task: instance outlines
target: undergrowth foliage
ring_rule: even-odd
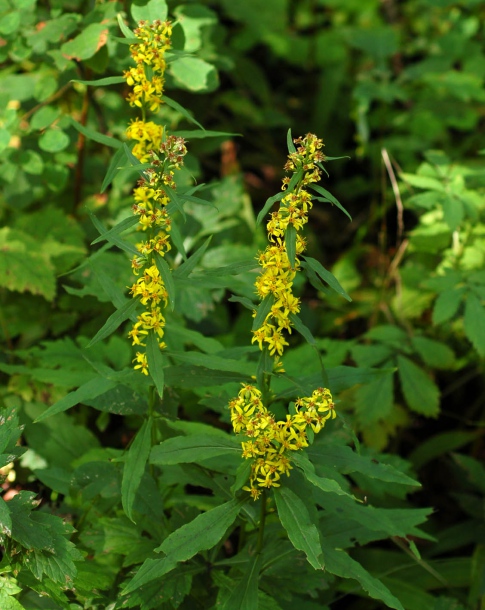
[[[0,298],[12,297],[0,313],[0,326],[7,349],[1,356],[0,458],[4,492],[0,498],[0,610],[157,610],[267,610],[355,608],[409,610],[475,610],[483,601],[484,546],[483,521],[484,468],[481,463],[480,392],[465,414],[453,415],[465,428],[437,433],[402,451],[431,419],[446,411],[446,397],[480,376],[485,353],[483,171],[476,161],[458,163],[442,151],[424,149],[400,113],[412,90],[416,103],[406,108],[419,124],[430,124],[425,146],[447,141],[428,111],[449,94],[446,125],[462,130],[478,121],[480,59],[478,22],[462,1],[448,14],[430,2],[408,2],[418,41],[403,44],[416,65],[403,67],[395,31],[399,22],[383,26],[371,9],[321,7],[334,30],[315,40],[315,65],[339,96],[343,55],[357,73],[349,107],[334,110],[352,115],[360,156],[376,152],[369,130],[379,123],[385,139],[383,103],[391,107],[388,127],[397,130],[393,150],[402,153],[410,170],[401,173],[385,148],[378,152],[397,207],[397,241],[386,252],[371,248],[359,208],[355,220],[325,185],[328,163],[345,157],[327,157],[322,139],[310,132],[294,139],[288,117],[270,104],[270,88],[248,52],[258,43],[290,63],[307,54],[308,19],[306,3],[296,3],[294,22],[281,28],[279,2],[268,0],[253,22],[245,2],[216,1],[226,20],[204,4],[171,2],[172,21],[165,0],[98,2],[86,16],[68,11],[57,2],[0,1],[0,56],[17,67],[0,88],[7,101],[0,115],[0,158],[7,225],[0,230]],[[287,156],[281,191],[269,197],[255,219],[236,156],[235,130],[261,144],[254,157],[262,169]],[[450,490],[444,507],[457,506],[461,520],[455,524],[429,506],[427,491],[440,483],[444,471]],[[317,105],[328,119],[309,113],[302,131],[327,132],[325,141],[344,144],[319,93]],[[207,154],[223,149],[222,178],[199,184]],[[356,238],[330,270],[323,265],[333,240]],[[381,247],[389,206],[383,178],[382,205],[375,214]],[[265,121],[281,135],[286,131],[287,152],[266,143]],[[345,176],[346,199],[369,188]],[[230,90],[217,92],[219,71],[234,75]],[[440,39],[448,40],[453,51],[440,57]],[[337,27],[344,13],[351,29],[342,35]],[[366,58],[362,68],[352,63],[357,52]],[[474,145],[471,135],[462,145],[468,155]],[[74,191],[73,207],[68,209],[65,191]],[[420,22],[422,6],[435,17]],[[252,95],[240,95],[241,78]],[[289,32],[293,54],[285,56]],[[66,167],[76,167],[70,185]],[[444,468],[435,480],[435,460]],[[403,227],[409,213],[416,224]],[[235,36],[220,36],[227,26]]]

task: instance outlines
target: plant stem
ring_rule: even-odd
[[[264,531],[266,515],[267,499],[267,493],[266,489],[264,489],[261,496],[261,505],[260,520],[258,534],[257,544],[256,551],[256,555],[258,555],[262,552],[264,536]]]

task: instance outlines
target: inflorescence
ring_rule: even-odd
[[[243,457],[252,460],[249,487],[242,487],[251,493],[254,500],[258,499],[263,488],[279,487],[282,473],[288,476],[291,468],[291,453],[309,446],[307,428],[310,426],[314,434],[320,432],[328,419],[337,417],[329,389],[319,388],[312,393],[311,397],[300,398],[296,400],[293,414],[287,414],[285,421],[275,421],[273,414],[268,411],[261,399],[262,393],[252,385],[244,385],[237,397],[229,403],[234,433],[246,436],[247,440],[242,441]]]
[[[262,326],[254,331],[252,342],[257,342],[261,350],[266,345],[271,355],[281,356],[288,343],[284,337],[283,330],[291,332],[291,315],[300,313],[300,299],[294,296],[292,290],[293,282],[300,265],[299,257],[306,249],[306,240],[298,233],[308,221],[307,213],[312,207],[312,196],[305,188],[307,184],[318,182],[321,177],[321,171],[317,165],[326,159],[321,150],[323,142],[311,133],[302,138],[295,139],[294,143],[298,146],[296,152],[290,153],[284,169],[294,174],[301,173],[301,177],[294,189],[282,197],[278,211],[273,212],[267,225],[268,237],[270,243],[258,258],[262,271],[255,283],[257,293],[261,299],[272,296],[273,304]],[[290,262],[285,241],[285,235],[290,224],[296,229],[296,254],[294,264]],[[286,190],[291,181],[290,177],[284,177],[282,190]]]

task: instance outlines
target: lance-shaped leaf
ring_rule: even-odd
[[[163,282],[167,291],[169,304],[172,311],[174,310],[175,302],[175,285],[173,279],[172,273],[167,263],[163,257],[159,253],[155,253],[155,263],[159,272]]]
[[[171,238],[174,244],[178,251],[181,255],[185,262],[187,260],[187,254],[185,249],[184,242],[177,223],[172,219],[171,230]]]
[[[256,330],[260,328],[263,324],[267,317],[270,312],[274,302],[274,297],[272,294],[268,294],[262,301],[259,305],[257,311],[256,315],[253,321],[252,330]]]
[[[35,420],[35,422],[39,422],[51,416],[66,410],[78,404],[84,402],[82,400],[94,398],[102,394],[115,387],[117,381],[109,380],[101,376],[97,376],[85,383],[76,390],[68,394],[50,407]]]
[[[102,241],[109,241],[109,238],[118,235],[124,231],[138,223],[138,219],[137,216],[131,216],[126,218],[120,222],[111,229],[101,235],[91,242],[91,246]]]
[[[133,507],[136,494],[142,478],[150,451],[151,443],[151,435],[153,420],[150,418],[145,420],[135,437],[124,459],[124,465],[122,483],[121,487],[122,503],[123,509],[130,520],[134,521],[133,516]]]
[[[287,194],[283,191],[267,199],[262,209],[259,213],[257,217],[256,224],[259,225],[263,219],[272,207],[275,202],[279,201]]]
[[[485,307],[482,306],[478,297],[472,292],[467,295],[464,318],[464,325],[465,333],[481,357],[485,357]]]
[[[96,334],[86,347],[87,348],[91,347],[97,343],[110,335],[126,320],[130,318],[131,314],[135,311],[139,301],[138,299],[131,299],[114,312],[107,320],[103,326]]]
[[[289,128],[287,134],[287,143],[288,151],[290,154],[296,152],[296,148],[293,142],[292,134],[291,132],[291,128]]]
[[[121,15],[122,14],[117,14],[117,20],[122,33],[127,38],[134,38],[136,39],[134,32],[125,24]]]
[[[118,84],[125,83],[126,79],[122,76],[112,76],[90,81],[86,80],[82,80],[72,79],[71,82],[82,84],[89,86],[105,86],[114,84]]]
[[[292,314],[290,313],[289,317],[292,324],[299,334],[301,334],[310,345],[315,346],[316,342],[311,332],[305,324],[301,320],[296,314]]]
[[[297,233],[296,229],[294,225],[290,223],[287,228],[285,232],[285,246],[290,266],[293,268],[295,267],[296,257],[296,249]]]
[[[154,383],[160,398],[163,397],[164,386],[165,382],[164,375],[165,360],[157,340],[155,331],[152,330],[148,333],[146,345],[146,353],[149,373]]]
[[[220,541],[228,529],[235,521],[242,507],[246,503],[247,499],[233,500],[201,514],[189,523],[184,525],[168,536],[156,551],[165,553],[165,558],[156,560],[150,559],[146,560],[132,580],[128,584],[123,593],[128,593],[148,582],[161,577],[172,569],[179,562],[188,560],[201,551],[211,549]]]
[[[232,592],[220,610],[253,610],[258,608],[258,585],[262,559],[262,555],[258,554],[250,558],[249,564],[242,578]]]
[[[187,278],[196,266],[201,259],[205,252],[213,236],[210,236],[204,243],[190,258],[177,268],[174,272],[174,276],[181,278]]]
[[[114,138],[105,135],[86,127],[71,117],[66,115],[66,118],[73,127],[79,132],[89,139],[113,148],[117,149],[121,147],[122,143]]]
[[[332,288],[336,292],[342,296],[349,301],[353,301],[350,297],[340,284],[333,274],[327,270],[323,266],[320,262],[313,258],[309,257],[304,257],[305,261],[306,262],[301,265],[305,268],[309,267]]]
[[[292,490],[286,487],[275,488],[275,499],[279,517],[282,524],[286,531],[291,542],[296,549],[302,551],[306,554],[308,560],[314,569],[324,569],[324,564],[318,530],[316,526],[312,521],[308,510],[303,500],[298,497]]]
[[[185,222],[186,216],[181,199],[175,190],[164,184],[164,190],[168,196],[170,200],[170,202],[167,207],[167,211],[171,214],[175,211],[174,208],[181,214]]]
[[[204,270],[203,272],[203,276],[219,276],[236,275],[244,273],[250,271],[259,267],[257,261],[253,259],[236,262],[223,267],[219,267],[214,269]]]
[[[138,250],[133,245],[126,242],[116,235],[112,236],[108,236],[106,240],[121,249],[125,251],[133,256],[139,256],[140,254]],[[90,213],[89,215],[91,220],[98,231],[102,236],[106,235],[109,232],[103,225],[95,215]]]
[[[253,311],[256,309],[256,305],[249,299],[246,297],[242,297],[234,295],[231,295],[228,300],[231,302],[236,302],[240,303],[245,307],[251,311]]]
[[[336,205],[352,222],[352,218],[348,212],[332,194],[324,188],[316,184],[312,184],[308,186],[324,197],[322,199]],[[316,198],[319,199],[321,198]]]
[[[121,167],[122,163],[125,158],[125,151],[121,146],[112,157],[106,174],[102,184],[100,192],[103,193],[111,183]]]
[[[222,132],[218,131],[206,130],[203,129],[199,130],[181,130],[172,132],[172,135],[183,138],[188,140],[195,139],[201,139],[213,137],[220,137],[229,138],[233,137],[242,136],[242,134],[238,133]]]
[[[202,125],[195,119],[193,117],[187,110],[175,101],[164,94],[163,97],[163,101],[170,107],[177,111],[185,117],[188,121],[193,123],[197,125],[201,129],[205,131]]]
[[[150,463],[158,465],[171,465],[183,463],[196,463],[202,460],[217,457],[226,454],[241,454],[241,443],[234,437],[228,435],[227,438],[219,435],[197,434],[192,434],[188,436],[180,436],[168,439],[152,449],[150,457]]]

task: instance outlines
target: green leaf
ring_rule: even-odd
[[[241,444],[236,438],[228,435],[226,439],[220,435],[194,434],[187,436],[180,436],[168,439],[160,444],[152,448],[150,459],[150,463],[157,465],[171,465],[183,463],[197,463],[202,460],[229,454],[233,455],[241,453]]]
[[[268,212],[276,202],[281,200],[287,193],[285,192],[281,192],[267,199],[262,209],[259,213],[257,217],[256,224],[259,225]]]
[[[357,389],[356,394],[356,411],[360,422],[365,426],[370,426],[379,421],[384,421],[388,418],[392,411],[394,403],[394,391],[393,376],[389,375],[379,377],[370,383]]]
[[[285,232],[285,246],[289,262],[291,267],[294,268],[296,260],[296,249],[297,231],[293,224],[289,224]]]
[[[138,40],[135,35],[133,31],[125,24],[121,15],[122,14],[117,14],[117,20],[121,31],[125,37],[125,38]]]
[[[464,320],[464,327],[465,333],[481,357],[485,357],[485,309],[482,305],[478,297],[471,291],[467,296],[465,307]]]
[[[310,257],[302,257],[305,259],[305,263],[302,263],[302,267],[306,268],[308,266],[329,285],[332,289],[343,297],[350,302],[352,300],[345,290],[342,287],[338,281],[333,274],[324,268],[319,261]]]
[[[291,132],[291,128],[289,128],[287,134],[287,144],[288,152],[289,154],[296,153],[296,148],[293,142],[292,134]]]
[[[176,360],[197,366],[202,366],[215,371],[224,371],[240,373],[242,375],[251,376],[254,372],[254,365],[251,363],[242,362],[238,359],[226,358],[215,355],[210,355],[195,351],[185,352],[169,352],[166,352],[166,354]]]
[[[139,303],[139,299],[131,299],[127,301],[110,316],[102,327],[91,340],[85,348],[90,348],[100,341],[111,335],[125,320],[129,319],[132,314],[136,309]]]
[[[405,173],[401,173],[400,178],[412,186],[423,189],[436,191],[444,193],[445,189],[442,183],[434,178],[412,174]]]
[[[50,128],[45,131],[38,140],[39,147],[46,152],[51,153],[57,153],[67,148],[70,143],[70,138],[66,133],[57,128]]]
[[[167,205],[167,210],[171,215],[174,211],[174,207],[180,213],[185,222],[186,216],[181,199],[179,197],[176,191],[170,188],[169,186],[165,185],[164,188],[170,200],[168,207]]]
[[[120,222],[111,229],[101,235],[91,242],[91,246],[102,241],[109,241],[109,238],[118,235],[127,229],[137,224],[139,220],[137,216],[131,216],[126,218]]]
[[[233,263],[226,266],[213,269],[204,270],[201,275],[209,277],[213,276],[220,277],[231,275],[238,275],[255,269],[259,267],[257,261],[253,259],[246,260]]]
[[[269,294],[262,300],[257,309],[257,312],[252,325],[252,330],[257,330],[263,325],[266,318],[270,312],[274,302],[274,295]]]
[[[195,139],[201,139],[215,137],[222,137],[228,139],[234,137],[242,136],[242,134],[236,133],[225,132],[208,130],[200,129],[202,130],[183,130],[173,131],[172,135],[186,139],[188,141]]]
[[[291,542],[296,549],[302,551],[306,554],[308,560],[314,569],[323,569],[324,565],[319,535],[316,525],[312,522],[307,508],[303,501],[291,490],[286,487],[275,488],[275,497],[276,505],[281,523],[285,529]]]
[[[178,278],[187,278],[199,262],[204,254],[213,236],[207,237],[207,239],[190,258],[183,263],[175,270],[173,275]]]
[[[292,324],[299,334],[301,334],[310,345],[316,345],[316,341],[311,332],[308,328],[301,320],[296,314],[290,314],[289,317]]]
[[[474,441],[477,437],[477,433],[457,430],[440,433],[426,439],[418,445],[416,447],[407,458],[413,465],[416,469],[420,469],[424,465],[437,458],[443,456],[452,451],[460,448]]]
[[[138,250],[131,244],[114,235],[115,236],[108,236],[107,241],[112,244],[125,251],[133,256],[139,256],[140,254]],[[90,218],[96,228],[101,235],[105,235],[109,232],[97,218],[93,213],[89,213]]]
[[[125,83],[126,79],[121,76],[112,76],[90,81],[88,80],[82,80],[72,79],[71,82],[82,84],[89,86],[105,86],[114,84],[118,84]]]
[[[25,610],[25,607],[16,599],[8,594],[2,587],[0,590],[0,607],[4,610]]]
[[[213,65],[198,57],[182,57],[170,64],[170,71],[176,83],[181,87],[187,90],[194,92],[213,91],[218,87],[219,81],[217,71]],[[167,101],[165,95],[163,100]]]
[[[165,553],[165,558],[156,560],[150,559],[146,560],[137,573],[124,590],[122,594],[127,594],[146,583],[159,578],[174,568],[177,563],[189,559],[201,551],[211,549],[218,544],[228,529],[234,522],[246,500],[233,499],[226,503],[201,514],[192,521],[184,525],[169,535],[155,551]]]
[[[234,295],[230,295],[232,296],[227,300],[231,302],[236,302],[240,303],[245,307],[251,311],[253,311],[256,309],[256,305],[246,297],[242,297]]]
[[[188,111],[175,101],[168,97],[164,93],[163,97],[163,101],[170,107],[177,111],[185,117],[188,121],[193,123],[197,125],[200,129],[204,130],[203,126],[197,121],[196,121]]]
[[[372,457],[361,455],[357,453],[347,446],[334,445],[318,442],[307,449],[308,453],[312,462],[327,467],[330,465],[342,474],[349,474],[356,472],[363,474],[368,477],[390,483],[395,483],[405,485],[420,486],[420,483],[388,464],[382,463]]]
[[[441,369],[451,368],[454,364],[455,358],[453,350],[443,343],[421,336],[415,336],[411,338],[411,342],[417,352],[426,364],[431,367]]]
[[[435,302],[432,316],[433,324],[438,325],[452,318],[457,312],[463,296],[465,289],[461,288],[457,289],[452,288],[443,291],[438,296]]]
[[[352,218],[348,212],[332,194],[321,186],[314,184],[308,186],[323,196],[324,200],[329,202],[333,204],[337,207],[352,221]],[[321,198],[316,198],[319,200]]]
[[[247,382],[247,376],[232,372],[220,371],[214,371],[205,367],[186,365],[170,366],[165,369],[165,373],[166,385],[172,387],[183,388],[208,387],[217,386],[231,382],[236,382],[240,383]]]
[[[134,0],[131,6],[131,15],[136,22],[143,20],[150,22],[157,20],[163,21],[167,19],[168,10],[166,0]]]
[[[103,377],[97,376],[84,384],[76,390],[69,393],[50,407],[35,420],[35,422],[39,422],[51,416],[66,410],[78,404],[84,402],[82,400],[94,398],[113,388],[117,383]]]
[[[171,229],[171,238],[174,244],[178,251],[181,255],[185,262],[187,260],[187,254],[185,249],[184,242],[177,223],[172,220]]]
[[[258,554],[250,558],[248,566],[242,578],[237,585],[233,589],[231,594],[220,610],[254,610],[258,608],[258,583],[262,560],[262,555]]]
[[[424,371],[405,356],[398,355],[397,359],[398,365],[398,369],[402,390],[408,406],[414,411],[428,417],[434,417],[438,415],[439,411],[439,390],[435,384]]]
[[[74,59],[78,61],[82,61],[93,57],[100,48],[106,44],[108,31],[106,24],[96,23],[91,23],[85,27],[81,33],[72,40],[65,43],[61,47],[61,51],[64,57],[68,59]]]
[[[348,492],[344,491],[335,480],[321,477],[316,475],[314,466],[305,455],[295,452],[291,457],[293,462],[301,469],[307,481],[325,493],[334,493],[334,494],[352,497]]]
[[[174,311],[175,303],[175,285],[173,280],[172,273],[167,263],[163,257],[159,253],[155,253],[155,263],[159,272],[168,294],[168,299],[170,306],[171,310]]]
[[[166,365],[165,360],[160,347],[157,341],[155,331],[151,330],[147,336],[146,353],[149,373],[157,390],[159,396],[162,400],[164,390],[165,380],[164,369]]]
[[[100,192],[103,193],[112,182],[114,178],[120,169],[123,161],[125,157],[125,151],[121,146],[115,153],[112,157],[106,174],[102,184]]]
[[[151,433],[153,424],[153,420],[150,418],[145,420],[135,437],[124,459],[124,465],[121,489],[121,496],[123,509],[130,520],[134,522],[133,515],[133,506],[135,501],[135,497],[144,473],[151,446]]]
[[[398,599],[394,597],[384,584],[372,576],[357,562],[347,555],[345,551],[333,548],[324,543],[323,546],[326,562],[325,567],[328,572],[343,578],[351,578],[357,580],[365,591],[373,598],[381,600],[390,608],[397,610],[405,610]]]
[[[0,530],[1,534],[5,536],[10,537],[12,532],[12,521],[9,510],[8,505],[2,497],[0,497]]]
[[[460,225],[463,220],[465,211],[463,204],[459,198],[447,195],[445,195],[442,202],[443,208],[443,216],[444,220],[448,225],[451,231],[455,231],[458,226]]]

